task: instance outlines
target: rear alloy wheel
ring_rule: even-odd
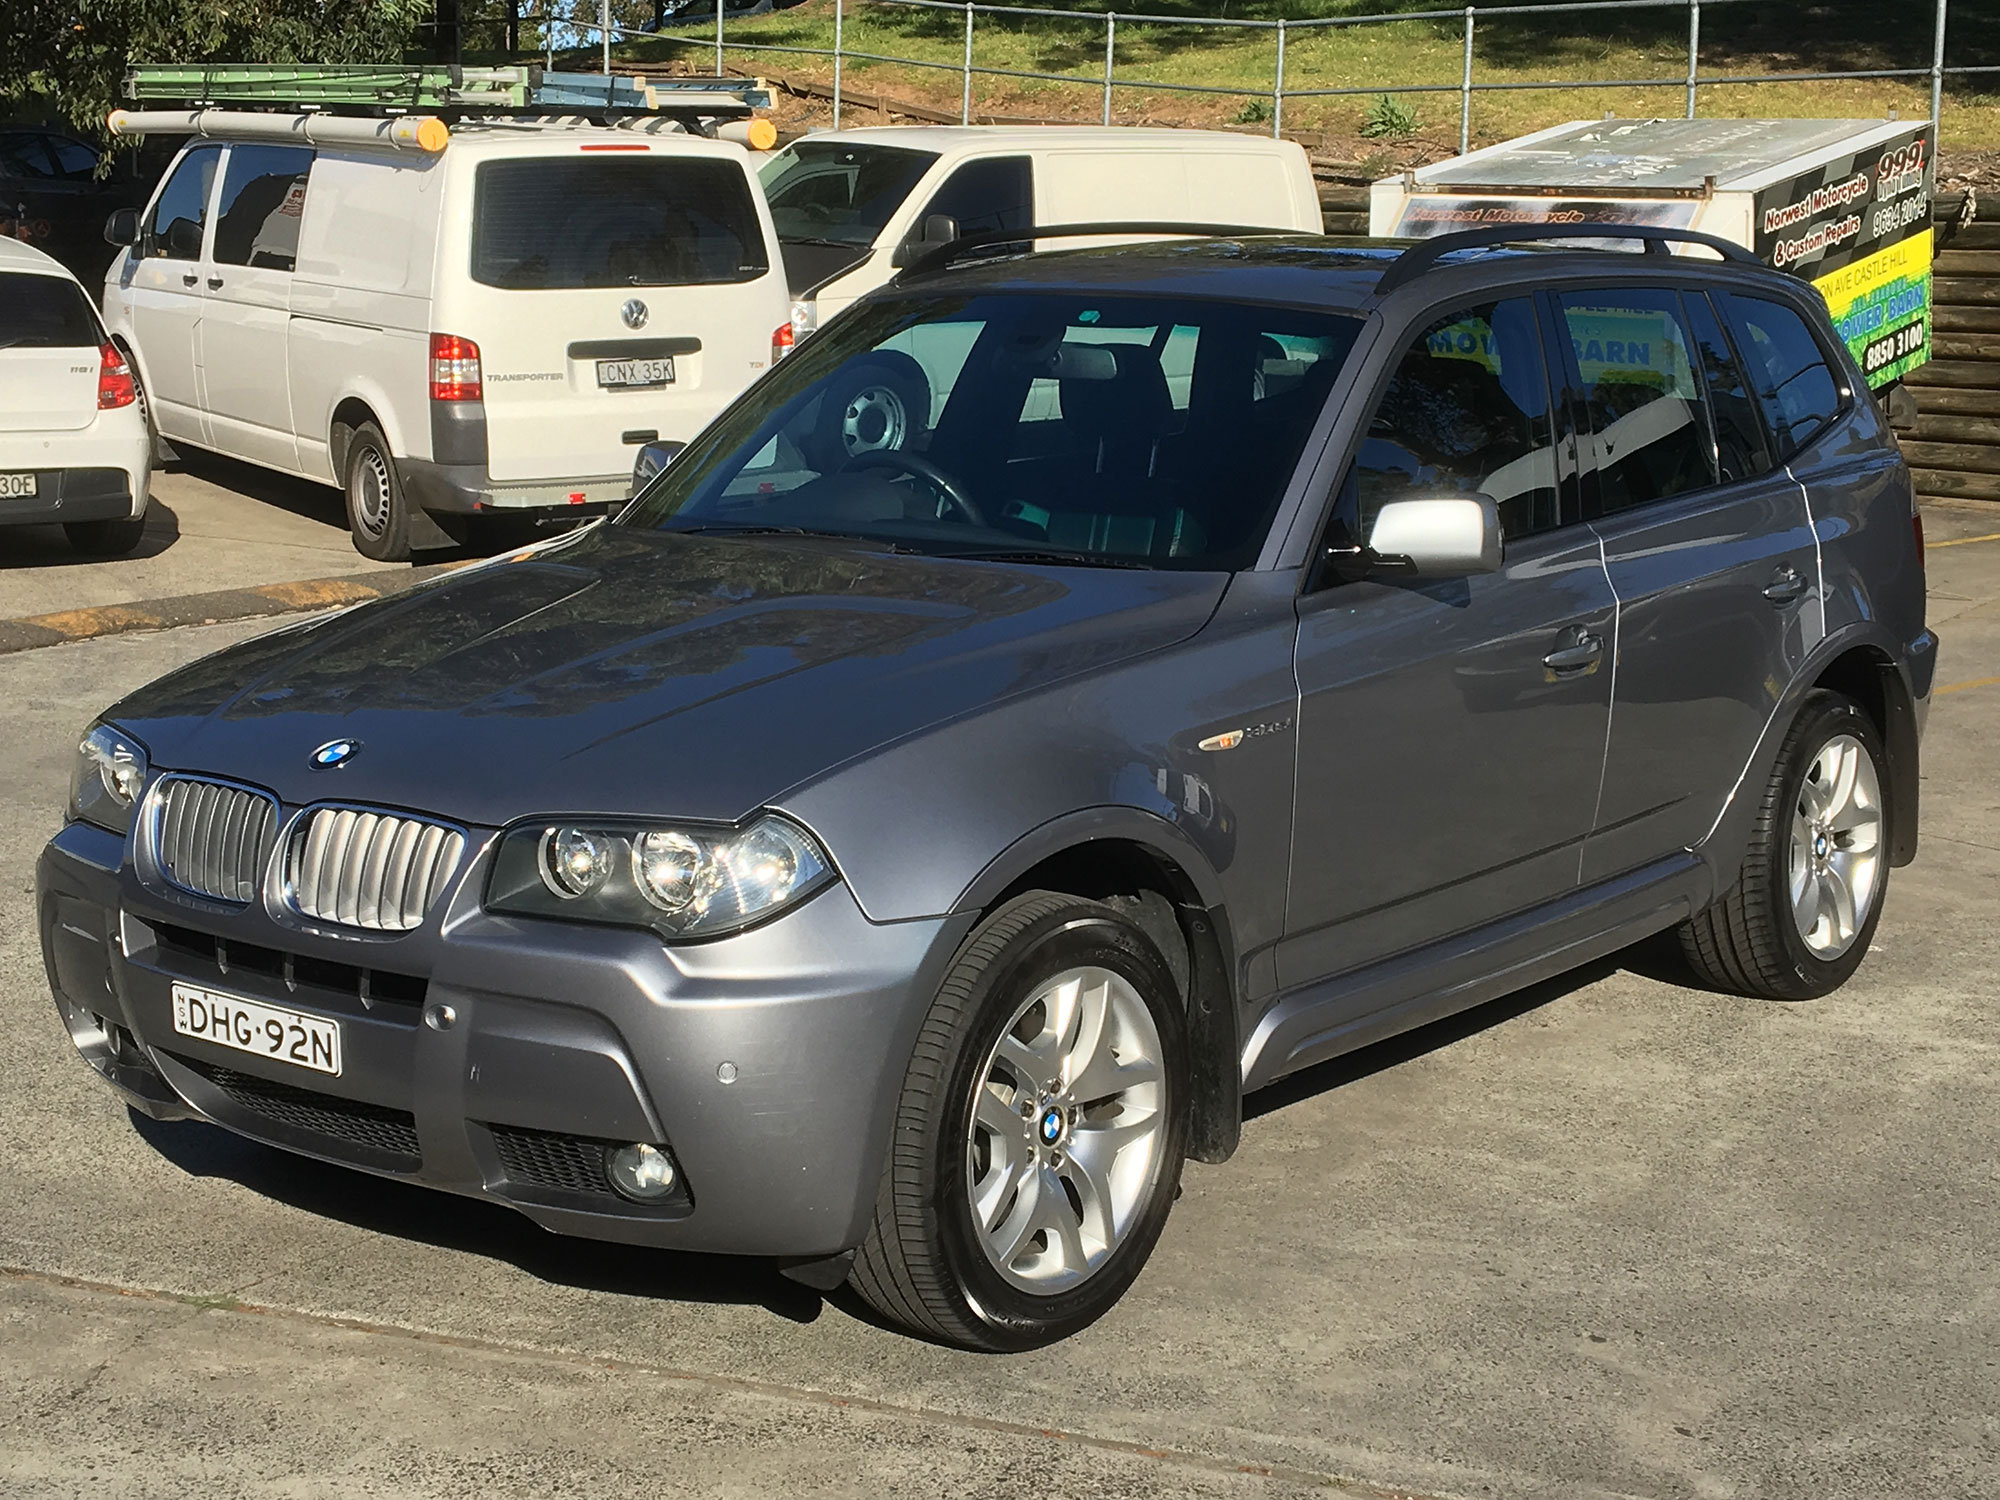
[[[1185,1149],[1185,1028],[1181,996],[1163,958],[1148,937],[1111,907],[1050,892],[1021,897],[994,915],[966,945],[926,1019],[906,1076],[875,1220],[849,1281],[879,1313],[912,1331],[967,1348],[998,1351],[1036,1347],[1082,1328],[1111,1308],[1136,1278],[1159,1238],[1176,1192]]]
[[[343,480],[347,518],[354,545],[362,555],[375,560],[394,562],[406,561],[411,555],[409,510],[387,441],[374,422],[364,422],[354,430],[347,447]]]
[[[1886,761],[1877,727],[1851,699],[1822,690],[1810,696],[1788,733],[1759,809],[1740,879],[1728,895],[1690,920],[1680,930],[1683,952],[1699,977],[1718,989],[1781,1000],[1816,999],[1843,984],[1863,961],[1880,915],[1888,874],[1889,810],[1885,804]]]

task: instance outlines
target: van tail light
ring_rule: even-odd
[[[137,399],[137,382],[125,357],[113,343],[106,342],[100,345],[100,365],[97,394],[97,406],[99,410],[114,410],[132,405]]]
[[[471,341],[451,334],[433,333],[430,337],[430,398],[435,401],[475,401],[483,399],[482,373],[478,346]]]
[[[771,334],[770,361],[774,365],[793,350],[796,344],[796,335],[792,323],[788,322],[777,327]]]

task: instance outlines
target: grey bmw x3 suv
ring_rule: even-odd
[[[1682,255],[1498,244],[1478,233],[1415,245],[1243,236],[925,262],[800,345],[608,522],[199,660],[119,702],[83,738],[68,818],[39,863],[40,928],[58,1007],[82,1056],[143,1114],[204,1119],[288,1150],[508,1205],[554,1232],[767,1258],[924,1336],[982,1349],[1024,1348],[1080,1329],[1131,1285],[1161,1234],[1185,1158],[1221,1162],[1237,1144],[1244,1095],[1308,1065],[1498,996],[1671,928],[1701,981],[1773,1000],[1822,996],[1852,975],[1917,836],[1918,742],[1935,662],[1910,474],[1814,292],[1733,252]]]

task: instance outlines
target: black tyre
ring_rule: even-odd
[[[905,451],[927,427],[932,396],[921,366],[908,356],[894,351],[859,358],[841,370],[822,396],[811,442],[813,463],[823,473],[836,471],[850,459],[872,451]]]
[[[1804,1000],[1826,995],[1848,979],[1864,959],[1880,916],[1888,882],[1891,808],[1886,805],[1887,763],[1878,729],[1856,703],[1839,693],[1818,690],[1807,699],[1785,739],[1760,803],[1739,880],[1731,891],[1678,929],[1683,954],[1699,978],[1716,989],[1776,1000]]]
[[[356,550],[370,559],[391,562],[406,561],[411,555],[411,514],[389,445],[378,426],[372,422],[362,422],[353,432],[346,449],[343,478],[347,520]]]
[[[1081,1330],[1111,1307],[1137,1277],[1160,1236],[1177,1190],[1186,1145],[1186,1033],[1183,1003],[1167,964],[1149,937],[1110,906],[1062,895],[1032,892],[996,911],[963,949],[924,1022],[905,1078],[874,1221],[850,1274],[850,1284],[882,1316],[920,1335],[968,1348],[995,1351],[1031,1348]]]
[[[141,544],[146,523],[144,514],[138,517],[65,523],[63,529],[72,547],[79,552],[94,558],[122,557],[130,554]]]

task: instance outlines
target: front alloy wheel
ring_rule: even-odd
[[[922,1026],[904,1082],[874,1222],[853,1266],[849,1283],[882,1316],[916,1333],[971,1349],[1014,1350],[1045,1344],[1082,1328],[1111,1308],[1136,1278],[1158,1240],[1177,1190],[1186,1141],[1186,1038],[1183,997],[1156,945],[1119,911],[1100,903],[1043,891],[1022,896],[996,911],[963,948]]]

